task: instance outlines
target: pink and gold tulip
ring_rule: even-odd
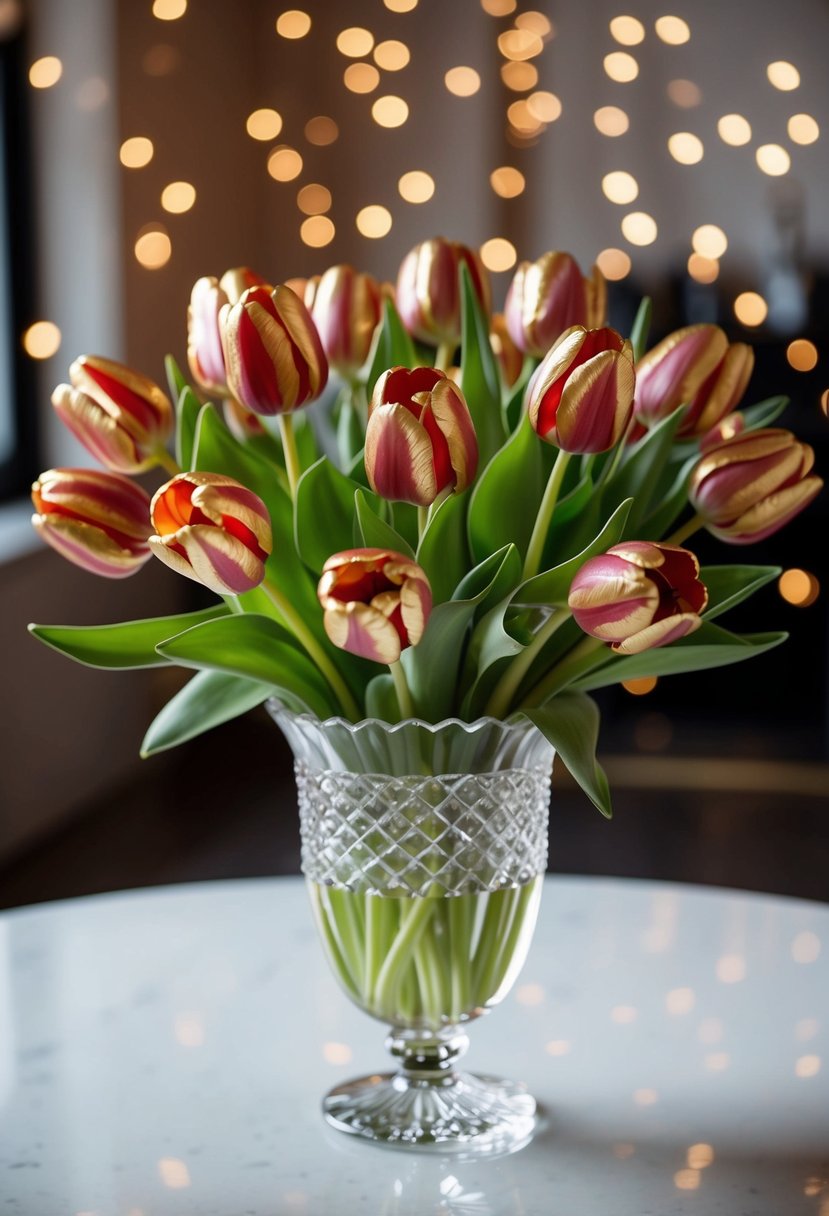
[[[155,465],[173,429],[174,415],[170,400],[154,382],[119,363],[96,356],[82,356],[70,366],[71,385],[61,384],[53,391],[52,402],[57,414],[88,451],[112,471],[123,473],[138,473]]]
[[[537,368],[528,388],[528,415],[532,426],[541,438],[570,453],[601,453],[613,447],[623,435],[630,419],[633,405],[635,381],[631,344],[611,328],[588,330],[581,326],[574,326],[562,335]]]
[[[610,644],[615,653],[631,655],[668,644],[695,631],[701,624],[700,614],[708,603],[708,591],[699,579],[699,565],[693,552],[667,544],[628,540],[613,547],[604,554],[587,560],[571,583],[568,602],[576,622],[585,633]]]
[[[468,268],[475,291],[485,312],[489,314],[491,307],[491,292],[488,274],[477,253],[462,244],[435,237],[420,243],[407,254],[400,267],[396,289],[397,309],[406,328],[414,336],[425,343],[455,345],[459,342],[461,333],[460,267],[464,263]]]
[[[37,512],[31,520],[35,529],[61,555],[89,572],[109,578],[122,578],[136,573],[152,555],[147,539],[151,532],[149,495],[136,483],[121,475],[100,470],[61,468],[44,472],[32,486],[32,499]]]
[[[219,286],[226,296],[231,305],[236,304],[244,293],[246,291],[253,287],[266,285],[266,280],[254,270],[246,266],[242,266],[228,269],[222,276],[219,282]]]
[[[745,343],[733,343],[715,368],[701,385],[691,400],[687,412],[677,432],[678,437],[705,435],[736,409],[746,390],[754,367],[754,351]]]
[[[405,501],[423,507],[431,505],[442,491],[463,491],[473,481],[477,468],[478,450],[474,427],[465,399],[456,384],[443,373],[431,367],[407,368],[397,367],[388,370],[377,380],[370,405],[365,445],[365,465],[370,486],[383,497],[395,501]]]
[[[375,330],[382,317],[382,290],[380,284],[370,275],[358,272],[348,265],[339,265],[330,268],[320,277],[311,303],[305,300],[320,336],[321,342],[330,366],[344,379],[352,379],[365,362],[369,354]]]
[[[221,339],[220,314],[223,307],[229,304],[229,298],[214,276],[204,276],[196,281],[192,290],[187,316],[187,355],[190,371],[197,383],[208,392],[223,394],[227,392],[225,365]]]
[[[571,327],[600,328],[606,324],[606,283],[598,267],[594,265],[591,278],[587,280],[570,254],[551,250],[534,262],[525,261],[519,264],[507,293],[504,313],[507,327],[514,343],[524,353],[539,358],[544,356],[563,333]]]
[[[424,571],[412,560],[394,551],[367,548],[339,552],[326,561],[318,587],[318,597],[324,610],[324,627],[332,643],[340,648],[376,662],[388,664],[398,661],[403,650],[418,643],[423,635],[431,610],[432,600],[430,585]]]
[[[263,502],[253,493],[229,476],[203,472],[187,472],[177,476],[161,487],[152,498],[150,510],[154,533],[148,540],[153,553],[168,566],[219,594],[241,594],[258,586],[264,578],[266,561],[272,547],[272,534],[269,514]]]
[[[671,333],[641,359],[636,368],[636,416],[645,426],[653,426],[682,406],[692,402],[710,379],[715,384],[714,377],[726,358],[728,347],[726,335],[717,325],[701,323]],[[714,396],[715,403],[719,402],[721,396],[727,400],[732,394],[732,390],[739,382],[746,363],[743,350],[731,362],[721,387]],[[704,395],[696,414],[705,410],[706,400]],[[694,433],[710,428],[706,424]],[[734,383],[728,388],[734,372]],[[728,406],[721,412],[725,413],[732,407]]]
[[[490,328],[490,343],[500,366],[503,382],[507,388],[513,387],[521,374],[524,356],[521,351],[514,343],[509,333],[504,315],[499,313],[492,316]]]
[[[799,442],[791,432],[781,429],[765,429],[752,432],[744,432],[716,446],[707,448],[692,474],[689,493],[691,503],[713,535],[731,544],[747,544],[761,540],[777,531],[807,506],[823,487],[822,479],[811,474],[815,454],[810,446]]]
[[[328,367],[317,330],[305,305],[293,291],[283,285],[271,289],[268,285],[249,288],[234,306],[225,306],[221,314],[222,338],[228,387],[232,395],[246,408],[258,414],[270,415],[290,412],[319,396],[327,381]]]

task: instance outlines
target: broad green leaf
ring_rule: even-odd
[[[746,430],[754,430],[767,427],[773,424],[789,405],[790,399],[785,396],[775,396],[749,407],[739,411],[743,418]]]
[[[522,557],[525,555],[544,489],[541,443],[525,416],[515,433],[488,464],[472,492],[468,516],[469,541],[473,559],[479,561],[511,542],[516,545]]]
[[[706,620],[711,620],[740,603],[781,574],[781,568],[749,565],[724,565],[703,568],[700,572],[700,579],[708,589],[709,595],[708,606],[704,614]]]
[[[180,665],[242,676],[267,684],[293,700],[300,701],[321,718],[340,712],[337,700],[315,663],[300,649],[291,634],[270,618],[251,614],[229,616],[201,624],[163,642],[158,647],[159,653]]]
[[[426,573],[431,585],[434,603],[451,599],[454,590],[464,575],[469,565],[469,557],[466,530],[466,523],[469,494],[450,494],[434,511],[417,549],[417,560]]]
[[[326,560],[333,554],[354,547],[354,526],[355,494],[361,487],[337,469],[327,457],[322,457],[300,477],[297,489],[295,516],[295,536],[297,549],[302,559],[315,573],[319,574]],[[361,489],[367,501],[377,512],[380,500],[369,491]]]
[[[489,338],[489,322],[481,307],[467,266],[462,263],[460,271],[462,342],[461,388],[473,419],[479,450],[479,468],[483,469],[505,441],[506,435],[502,412],[500,375],[496,358]]]
[[[517,427],[521,419],[525,392],[530,379],[538,364],[539,360],[531,356],[526,356],[523,363],[522,370],[515,384],[507,391],[504,412],[508,432],[512,433]]]
[[[590,475],[584,477],[567,493],[557,503],[545,542],[542,563],[545,567],[560,563],[576,554],[597,531],[602,514],[601,497],[595,490]]]
[[[383,373],[391,367],[400,366],[411,368],[418,365],[418,358],[414,345],[401,320],[394,304],[389,298],[384,299],[383,320],[376,333],[372,352],[369,357],[369,368],[366,385],[367,395],[370,399],[376,382]]]
[[[263,702],[272,693],[270,686],[246,678],[214,671],[200,671],[165,705],[150,726],[141,745],[141,756],[145,758],[183,743],[250,710]]]
[[[366,716],[390,723],[395,723],[402,719],[396,693],[391,675],[387,672],[381,672],[370,680],[366,688],[365,700]]]
[[[589,558],[602,554],[622,539],[632,503],[632,499],[627,499],[618,506],[594,540],[576,556],[551,569],[537,575],[522,584],[511,599],[517,604],[566,605],[571,583],[581,567]]]
[[[413,559],[414,554],[407,542],[399,533],[378,514],[364,489],[360,488],[354,492],[354,511],[355,547],[369,547],[387,549],[401,553]]]
[[[596,759],[596,749],[600,724],[599,710],[591,698],[578,691],[568,690],[557,695],[545,706],[521,711],[546,737],[573,778],[605,817],[610,818],[612,814],[611,797],[606,775]]]
[[[572,687],[588,691],[618,683],[624,680],[653,676],[669,675],[723,666],[742,661],[760,654],[781,644],[787,637],[787,633],[766,633],[738,636],[705,621],[696,632],[669,645],[647,651],[639,655],[624,657],[611,655],[609,662],[581,677]]]
[[[456,588],[452,598],[456,600],[476,599],[476,619],[481,616],[520,584],[522,570],[522,563],[516,547],[508,543],[503,548],[480,563],[466,574]]]
[[[166,665],[166,660],[155,650],[158,644],[196,625],[229,615],[229,609],[222,604],[196,612],[97,626],[71,626],[29,625],[29,631],[48,646],[84,665],[104,669],[128,669]]]
[[[464,684],[467,688],[462,704],[462,713],[470,721],[484,712],[486,703],[502,673],[517,654],[521,652],[525,644],[513,637],[506,627],[506,616],[510,606],[511,596],[507,595],[483,616],[472,632],[465,662]]]
[[[344,399],[341,405],[337,422],[337,449],[339,453],[340,464],[343,469],[348,469],[363,451],[365,440],[365,432],[360,418],[350,399]]]
[[[165,356],[164,363],[170,398],[174,403],[179,401],[183,390],[189,386],[187,381],[180,369],[176,359],[170,354]]]
[[[199,416],[203,406],[193,390],[185,384],[177,399],[177,415],[175,444],[176,450],[176,459],[181,469],[189,472],[193,467],[193,455],[195,435]]]
[[[416,551],[419,541],[418,508],[412,504],[404,502],[395,502],[390,504],[392,512],[391,521],[396,531],[405,538],[412,550]]]
[[[645,296],[641,301],[631,330],[630,339],[633,350],[634,362],[638,363],[645,353],[652,319],[652,298]]]
[[[691,474],[699,459],[698,450],[674,472],[672,483],[664,488],[658,488],[655,498],[656,505],[654,509],[639,527],[639,534],[654,540],[662,539],[669,531],[688,503],[688,490]]]
[[[628,536],[637,535],[640,522],[647,517],[657,504],[653,499],[665,465],[669,460],[675,435],[685,413],[680,408],[656,425],[633,447],[621,466],[608,481],[602,494],[602,507],[604,511],[612,510],[618,503],[627,498],[635,499],[628,521]]]

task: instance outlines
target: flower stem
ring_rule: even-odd
[[[279,423],[291,497],[295,502],[297,485],[302,471],[297,448],[292,417],[290,413],[279,413]]]
[[[429,512],[430,508],[426,506],[417,506],[418,537],[418,543],[422,539],[428,525],[429,519]]]
[[[670,536],[663,542],[672,545],[681,546],[683,542],[697,531],[704,526],[705,521],[698,512],[682,525]]]
[[[619,440],[611,457],[606,462],[594,486],[594,492],[610,480],[617,468],[628,443],[629,437],[633,431],[637,421],[636,415],[633,411],[623,434]]]
[[[175,459],[162,446],[155,451],[155,457],[157,464],[173,477],[177,476],[181,472],[181,468]]]
[[[492,694],[484,711],[485,715],[500,718],[506,716],[512,699],[533,662],[543,647],[559,628],[570,618],[571,614],[569,610],[553,612],[528,645],[514,658],[501,677]]]
[[[557,456],[547,484],[534,526],[528,549],[523,572],[523,580],[531,578],[538,572],[542,561],[544,545],[571,453],[560,450]]]
[[[393,681],[400,711],[401,719],[412,718],[414,714],[414,708],[410,691],[402,664],[398,660],[389,664],[389,668]]]
[[[452,365],[453,358],[457,345],[454,341],[439,343],[435,357],[434,367],[438,370],[446,372]]]
[[[568,656],[531,689],[519,708],[540,706],[555,693],[560,691],[567,685],[599,664],[605,662],[610,655],[603,641],[586,635],[570,652]]]
[[[334,692],[346,717],[356,722],[362,716],[357,703],[339,672],[319,642],[311,632],[296,609],[279,588],[266,579],[261,585],[269,597],[308,654],[314,661]]]

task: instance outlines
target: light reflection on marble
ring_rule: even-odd
[[[471,1028],[470,1068],[525,1079],[544,1108],[544,1123],[532,1142],[515,1155],[491,1161],[399,1152],[352,1141],[323,1124],[318,1103],[328,1086],[385,1066],[382,1027],[349,1005],[326,970],[300,880],[204,884],[53,904],[0,916],[0,1208],[14,1216],[90,1213],[100,1216],[348,1216],[352,1213],[387,1216],[519,1216],[613,1211],[614,1216],[748,1211],[759,1216],[829,1213],[829,908],[804,902],[638,882],[558,879],[548,881],[535,940],[516,990],[500,1009]]]

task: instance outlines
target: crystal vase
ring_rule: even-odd
[[[337,1128],[371,1140],[396,1145],[506,1151],[526,1141],[534,1127],[536,1103],[521,1084],[462,1072],[457,1066],[468,1045],[465,1025],[502,1001],[522,967],[535,926],[547,856],[547,822],[553,749],[531,723],[483,719],[472,723],[450,720],[434,725],[411,719],[392,726],[374,719],[352,724],[338,718],[323,722],[269,704],[294,753],[302,836],[302,862],[318,929],[329,963],[346,994],[363,1010],[391,1027],[385,1044],[397,1064],[396,1071],[357,1079],[334,1088],[323,1101],[326,1119]]]

